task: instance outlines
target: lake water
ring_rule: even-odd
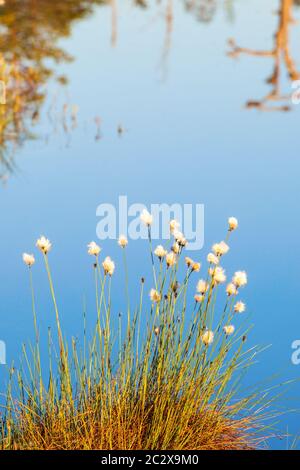
[[[51,260],[65,335],[80,335],[82,328],[82,306],[85,298],[93,318],[93,279],[85,244],[96,237],[96,206],[105,202],[117,205],[119,196],[126,195],[130,204],[178,203],[205,204],[205,245],[201,253],[191,255],[202,259],[212,243],[223,238],[228,216],[235,215],[241,224],[231,243],[232,247],[225,264],[228,273],[241,267],[247,271],[250,280],[243,296],[255,327],[249,339],[250,344],[272,345],[258,359],[247,379],[249,385],[278,373],[277,382],[300,378],[300,368],[291,363],[291,342],[300,338],[299,251],[299,137],[300,107],[292,103],[292,82],[300,78],[300,6],[290,0],[235,0],[89,1],[43,2],[7,0],[0,8],[0,31],[1,53],[6,60],[20,67],[14,77],[23,87],[22,99],[7,95],[7,105],[1,105],[1,164],[0,209],[1,217],[0,272],[0,339],[6,343],[8,364],[19,359],[22,344],[32,337],[31,309],[27,274],[21,259],[23,251],[33,251],[36,238],[43,233],[54,243]],[[41,329],[52,324],[52,310],[43,266],[40,259],[33,271]],[[130,290],[135,293],[140,276],[148,274],[144,264],[149,261],[144,242],[138,241],[127,246],[130,265]],[[280,431],[295,434],[300,433],[299,414],[290,413],[281,417]],[[287,408],[298,408],[300,385],[294,384],[280,405]],[[122,260],[120,249],[113,240],[101,244],[118,266]],[[117,268],[115,280],[115,311],[122,307],[118,292],[123,275]],[[292,438],[273,441],[273,448],[284,448],[292,443]],[[2,391],[5,379],[5,367],[0,365]],[[53,57],[62,59],[55,64]]]

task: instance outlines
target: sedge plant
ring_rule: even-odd
[[[148,289],[145,279],[141,279],[139,292],[130,300],[129,295],[126,253],[128,241],[124,235],[119,238],[119,245],[124,257],[126,326],[112,305],[115,264],[110,257],[102,258],[100,247],[93,241],[88,246],[88,254],[93,257],[95,291],[96,319],[91,337],[87,338],[85,322],[83,347],[79,349],[75,339],[70,343],[64,338],[49,260],[52,245],[47,238],[41,237],[36,244],[43,256],[49,284],[56,324],[56,333],[49,332],[48,339],[40,338],[32,273],[35,259],[34,255],[24,254],[23,259],[29,270],[35,335],[35,341],[28,351],[24,346],[22,366],[10,368],[10,378],[0,423],[0,445],[2,449],[54,449],[164,450],[168,449],[189,450],[253,449],[263,444],[268,427],[265,423],[272,398],[257,388],[245,394],[242,379],[257,354],[257,348],[246,349],[248,330],[238,325],[246,306],[239,298],[240,290],[248,283],[245,271],[237,271],[229,283],[221,263],[229,249],[229,239],[239,223],[231,216],[225,241],[215,244],[207,257],[207,269],[184,254],[187,242],[176,220],[170,221],[171,245],[168,251],[160,245],[153,249],[151,237],[152,216],[145,210],[140,217],[148,229],[152,279]],[[48,342],[49,364],[42,364],[40,349],[41,341]]]

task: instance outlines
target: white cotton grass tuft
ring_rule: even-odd
[[[218,266],[214,268],[210,268],[209,272],[215,284],[220,284],[225,282],[226,280],[225,270],[222,267]]]
[[[184,235],[183,233],[178,230],[175,230],[173,233],[174,238],[176,242],[180,247],[184,247],[188,244],[187,240]]]
[[[108,255],[103,262],[102,264],[104,271],[105,275],[109,275],[112,276],[115,270],[115,264]]]
[[[245,286],[247,283],[247,275],[245,271],[237,271],[234,275],[232,281],[235,285],[237,288]]]
[[[176,254],[179,254],[180,250],[180,247],[178,243],[176,241],[172,246],[171,250]]]
[[[201,263],[197,262],[193,262],[192,266],[191,267],[192,271],[195,272],[199,272],[201,268]]]
[[[187,267],[191,267],[193,265],[194,261],[189,257],[185,257],[185,262],[187,266]]]
[[[232,231],[237,229],[238,225],[238,220],[234,217],[229,217],[228,221],[229,231]]]
[[[234,312],[238,313],[242,313],[246,310],[246,306],[244,302],[240,301],[239,301],[235,304],[234,308]]]
[[[52,247],[52,245],[49,239],[48,239],[44,236],[42,236],[37,240],[36,245],[37,247],[42,253],[46,255],[51,249]]]
[[[156,303],[160,301],[161,299],[161,294],[155,289],[151,289],[149,295],[152,302]]]
[[[207,256],[207,261],[211,264],[218,265],[219,263],[219,258],[213,253],[209,253]]]
[[[237,289],[236,285],[231,282],[231,283],[228,284],[226,288],[226,292],[228,296],[237,295],[238,292]]]
[[[167,254],[167,249],[166,251],[162,245],[158,245],[154,251],[154,253],[161,261]]]
[[[172,219],[169,224],[171,234],[172,234],[176,231],[179,230],[180,225],[178,221],[176,219]]]
[[[153,221],[153,216],[149,213],[147,209],[144,208],[141,213],[140,218],[143,223],[147,226],[150,227],[152,225]]]
[[[222,241],[213,245],[212,250],[216,256],[222,256],[228,252],[229,251],[229,247],[226,242]]]
[[[33,266],[34,262],[35,264],[35,259],[34,255],[26,253],[23,253],[22,258],[23,258],[23,262],[29,267]]]
[[[199,272],[201,268],[201,264],[199,262],[195,262],[194,260],[189,257],[185,257],[185,262],[188,268],[190,268],[192,272]]]
[[[175,265],[177,261],[177,257],[175,253],[172,251],[168,253],[167,252],[166,258],[166,262],[168,267],[171,267]]]
[[[227,336],[232,335],[234,333],[235,329],[234,325],[225,325],[223,328],[223,330],[226,335]]]
[[[121,248],[125,248],[128,244],[128,240],[125,235],[120,235],[118,240],[118,244]]]
[[[88,250],[88,254],[92,256],[96,256],[97,257],[101,251],[101,249],[99,245],[96,242],[92,241],[87,246]]]
[[[207,330],[202,334],[201,339],[204,345],[205,344],[207,346],[213,343],[214,339],[214,335],[213,331],[209,330]]]
[[[202,294],[202,295],[206,293],[209,287],[208,283],[205,281],[201,279],[200,279],[197,284],[197,285],[196,289],[198,293]]]

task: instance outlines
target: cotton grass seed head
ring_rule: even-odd
[[[237,313],[242,313],[246,310],[246,306],[244,302],[240,301],[239,301],[235,304],[234,309],[234,311]]]
[[[149,294],[151,301],[155,303],[159,302],[161,300],[161,296],[159,292],[155,289],[151,289],[150,293]]]
[[[223,327],[223,330],[226,335],[227,336],[232,335],[234,333],[235,329],[234,325],[227,325]]]
[[[120,235],[119,240],[118,238],[118,243],[121,248],[125,248],[128,244],[128,240],[124,235]]]
[[[236,285],[237,288],[245,286],[247,283],[247,275],[245,271],[238,271],[234,274],[232,282]]]
[[[219,263],[219,258],[213,253],[209,253],[207,257],[207,261],[211,264],[218,265]]]
[[[103,262],[102,264],[104,271],[105,275],[107,275],[107,274],[111,276],[113,275],[115,268],[115,264],[108,255]]]
[[[171,234],[172,234],[179,229],[180,225],[178,221],[176,219],[172,219],[169,224]]]
[[[197,284],[196,291],[197,289],[197,292],[203,295],[207,291],[209,286],[207,282],[201,279],[200,279]]]
[[[185,262],[187,266],[187,267],[191,267],[193,265],[194,261],[189,257],[185,257]]]
[[[166,262],[168,267],[174,266],[176,263],[177,259],[176,254],[172,251],[168,253],[167,252],[166,258]]]
[[[212,277],[215,284],[220,284],[225,282],[226,281],[226,277],[225,272],[223,268],[218,266],[218,267],[215,268],[210,270],[210,273]]]
[[[226,292],[228,296],[237,295],[238,292],[236,287],[235,284],[231,283],[229,283],[226,288]]]
[[[154,330],[155,335],[158,336],[160,332],[160,328],[159,327],[155,327]]]
[[[167,252],[162,245],[158,245],[154,251],[154,253],[160,260],[164,258],[167,254]]]
[[[213,245],[212,250],[214,252],[216,256],[222,256],[228,252],[229,250],[229,246],[223,241],[219,242],[221,243],[217,243]]]
[[[87,245],[88,249],[88,254],[92,256],[98,256],[101,250],[100,246],[96,243],[93,241]]]
[[[201,264],[198,262],[194,262],[192,265],[192,271],[195,272],[199,272],[201,268]]]
[[[171,250],[176,254],[178,254],[180,251],[180,247],[178,243],[176,241],[172,246]]]
[[[39,250],[46,255],[50,250],[51,250],[52,246],[51,242],[44,236],[42,236],[37,240],[36,245]]]
[[[29,267],[33,266],[34,262],[35,264],[35,259],[33,255],[32,254],[24,253],[23,254],[23,262]]]
[[[191,271],[198,272],[200,271],[201,265],[200,263],[196,262],[195,262],[189,257],[185,257],[185,262],[188,268],[191,268]]]
[[[229,227],[229,231],[233,231],[233,230],[237,229],[238,225],[238,220],[234,217],[229,217],[228,222]]]
[[[205,297],[205,296],[200,294],[196,294],[194,297],[194,301],[195,299],[196,303],[200,303],[203,302],[203,301]]]
[[[152,225],[153,221],[153,216],[146,210],[148,209],[143,209],[140,216],[141,221],[148,227]]]
[[[214,335],[213,331],[207,330],[202,334],[201,339],[204,345],[205,344],[206,346],[211,345],[214,339]]]
[[[185,237],[181,231],[175,230],[173,234],[175,240],[178,244],[181,247],[185,247],[188,243]]]

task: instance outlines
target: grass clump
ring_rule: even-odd
[[[252,449],[261,445],[264,427],[263,423],[270,401],[262,391],[256,390],[247,395],[241,391],[241,380],[257,352],[257,348],[245,349],[247,332],[234,326],[235,320],[245,309],[245,304],[237,298],[239,291],[248,282],[245,271],[237,271],[225,289],[226,275],[220,264],[229,248],[228,239],[237,227],[237,220],[230,217],[226,240],[214,245],[212,251],[207,257],[208,269],[183,254],[187,243],[175,220],[169,222],[173,241],[169,252],[160,245],[153,250],[151,236],[152,216],[145,211],[141,217],[148,230],[153,277],[149,302],[144,279],[141,280],[136,307],[132,310],[128,292],[126,253],[127,239],[120,236],[119,244],[124,256],[126,295],[126,322],[112,309],[112,283],[116,264],[108,257],[101,261],[100,247],[92,241],[88,246],[88,252],[93,258],[97,318],[94,331],[89,341],[84,333],[84,346],[79,349],[75,339],[69,344],[63,336],[49,261],[51,242],[42,236],[36,243],[44,258],[56,320],[56,337],[49,333],[49,364],[45,371],[42,367],[32,274],[35,257],[25,253],[22,258],[29,269],[32,292],[35,338],[30,355],[23,348],[24,366],[12,370],[3,414],[0,418],[0,444],[3,449],[102,449],[117,450],[152,449],[161,450]],[[199,269],[204,271],[204,279],[199,279]],[[195,297],[191,299],[191,286]]]

